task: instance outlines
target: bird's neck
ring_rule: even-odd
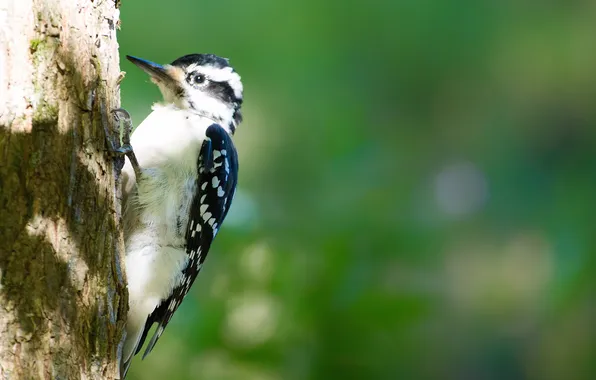
[[[212,124],[218,124],[228,132],[228,134],[233,135],[237,126],[237,122],[234,117],[235,113],[233,109],[221,107],[214,112],[199,108],[195,104],[191,104],[187,101],[177,101],[175,102],[167,102],[155,104],[159,107],[167,108],[175,112],[182,112],[198,118],[200,121],[208,126]]]

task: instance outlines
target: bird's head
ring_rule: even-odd
[[[228,129],[232,135],[242,119],[241,108],[243,97],[243,86],[240,77],[229,64],[228,60],[212,54],[190,54],[177,59],[170,64],[160,65],[153,62],[127,55],[127,59],[150,75],[152,80],[160,89],[166,103],[173,104],[178,108],[191,111],[210,119]]]

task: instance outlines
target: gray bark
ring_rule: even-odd
[[[117,187],[117,168],[107,149],[105,133],[116,130],[109,110],[119,107],[119,63],[116,31],[119,21],[119,13],[114,0],[0,0],[0,379],[114,379],[117,375],[117,351],[122,337],[127,305],[127,297],[121,265],[124,249],[120,225],[120,202]]]

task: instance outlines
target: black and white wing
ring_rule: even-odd
[[[175,312],[188,292],[200,270],[212,243],[228,212],[236,189],[238,170],[238,159],[237,152],[229,135],[219,124],[212,124],[206,131],[207,137],[202,146],[197,164],[198,170],[197,190],[192,201],[186,233],[186,252],[188,256],[188,263],[181,273],[179,285],[174,288],[172,295],[158,306],[149,317],[135,354],[138,353],[153,323],[158,323],[158,327],[146,349],[143,358],[147,356],[151,351]]]

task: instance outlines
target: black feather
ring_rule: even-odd
[[[221,68],[228,67],[229,63],[228,59],[220,57],[214,54],[188,54],[177,59],[170,64],[178,67],[184,68],[192,64],[205,65],[209,65],[213,66],[217,68]]]

